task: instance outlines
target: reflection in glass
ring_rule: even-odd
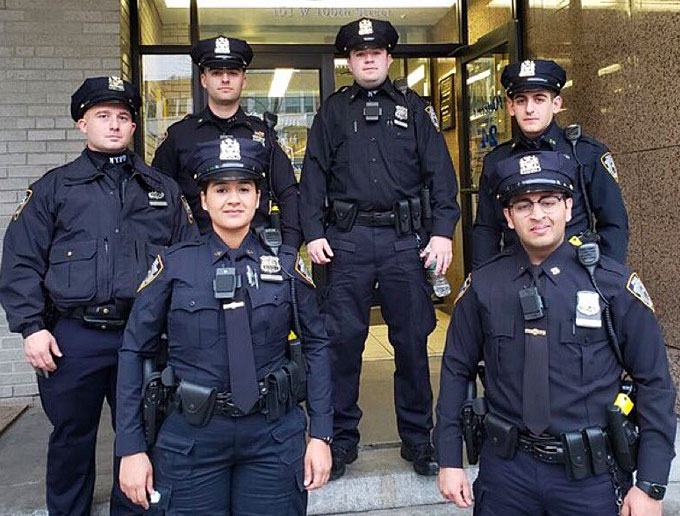
[[[169,126],[193,111],[191,84],[192,69],[191,60],[188,55],[144,55],[142,61],[142,85],[144,141],[144,159],[148,164],[152,161],[155,151]]]
[[[141,45],[180,44],[190,44],[189,22],[190,18],[188,0],[185,5],[175,8],[168,7],[166,0],[138,0],[141,41]]]
[[[465,87],[469,101],[469,139],[468,146],[470,162],[470,169],[471,187],[478,188],[481,175],[484,156],[494,149],[497,145],[511,138],[511,117],[505,106],[504,91],[500,82],[500,77],[503,69],[509,62],[509,53],[500,53],[483,56],[466,64],[466,72],[467,78]],[[476,214],[477,196],[474,196],[473,209],[473,221]]]

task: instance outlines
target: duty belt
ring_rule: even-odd
[[[86,326],[102,330],[121,330],[125,325],[131,309],[131,302],[117,301],[115,302],[93,306],[86,306],[73,308],[59,313],[63,316],[81,319]]]
[[[538,437],[526,434],[520,434],[518,440],[518,446],[519,450],[530,455],[539,461],[552,464],[565,464],[565,458],[564,449],[561,440],[553,436],[543,437]]]
[[[358,211],[355,224],[365,226],[373,227],[394,226],[395,222],[395,215],[393,211],[380,212],[374,211]]]
[[[259,392],[259,396],[258,400],[250,411],[246,413],[240,410],[232,401],[232,396],[231,392],[223,391],[217,393],[213,413],[229,417],[241,417],[251,415],[257,413],[266,413],[266,398],[268,391],[268,389],[264,381],[258,382]]]

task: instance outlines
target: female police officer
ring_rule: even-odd
[[[300,515],[306,512],[306,490],[322,487],[328,480],[331,461],[329,442],[333,431],[327,341],[310,282],[295,260],[295,252],[269,244],[249,230],[259,199],[259,182],[265,173],[266,157],[260,144],[252,140],[228,137],[198,145],[191,163],[201,190],[201,202],[211,219],[213,230],[191,245],[176,245],[159,257],[140,286],[121,349],[117,394],[121,406],[115,452],[122,457],[120,478],[123,491],[134,503],[157,508],[161,514]],[[172,372],[164,371],[164,384],[172,386],[170,413],[160,430],[149,461],[142,424],[143,359],[156,353],[158,338],[167,326],[168,362]],[[290,328],[297,328],[305,361],[297,370],[307,386],[307,405],[311,421],[310,440],[305,453],[305,415],[295,402],[300,385],[294,362],[287,358]]]

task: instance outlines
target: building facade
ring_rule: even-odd
[[[507,62],[528,58],[553,58],[566,68],[569,80],[563,92],[565,110],[557,116],[560,124],[581,123],[586,134],[606,142],[614,155],[630,219],[631,237],[629,264],[640,273],[653,299],[665,332],[674,375],[680,374],[680,276],[674,252],[680,247],[680,215],[677,209],[680,165],[674,158],[680,136],[674,96],[680,67],[680,0],[431,0],[424,2],[373,2],[371,7],[334,7],[332,2],[259,0],[250,7],[227,8],[217,0],[0,0],[0,237],[29,184],[50,169],[76,158],[85,145],[69,114],[70,95],[87,76],[120,75],[139,84],[143,94],[143,110],[134,147],[149,162],[168,125],[205,104],[188,52],[193,42],[222,33],[249,40],[256,51],[242,104],[248,113],[278,112],[278,136],[298,173],[313,115],[324,98],[351,79],[343,59],[333,53],[332,45],[338,26],[361,16],[391,19],[402,35],[390,76],[407,76],[410,86],[433,102],[457,170],[463,215],[454,239],[456,262],[448,275],[455,292],[469,265],[470,234],[482,157],[496,145],[512,136],[512,123],[505,108],[499,73]],[[21,336],[10,334],[3,316],[0,325],[0,399],[37,395],[33,369],[24,361]],[[450,309],[450,298],[440,308]]]

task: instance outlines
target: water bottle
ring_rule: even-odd
[[[451,294],[451,285],[443,274],[439,275],[435,274],[436,264],[436,260],[431,263],[431,264],[426,270],[428,282],[432,285],[435,296],[442,298]],[[430,251],[429,246],[425,249],[426,253],[425,259],[426,261]]]

